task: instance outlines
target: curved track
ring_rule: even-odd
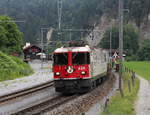
[[[78,97],[77,95],[67,96],[62,95],[55,97],[51,99],[45,100],[47,101],[42,102],[37,105],[30,107],[25,108],[22,110],[15,113],[15,114],[20,115],[33,114],[37,114],[35,115],[40,114],[41,114],[47,111],[52,110],[55,108],[56,108],[61,105],[67,103],[69,101]]]
[[[33,93],[41,90],[46,88],[54,86],[53,85],[53,81],[48,81],[48,82],[38,85],[28,88],[21,90],[15,92],[0,96],[0,104],[4,102],[6,102],[17,98],[20,97],[27,95],[31,93]]]
[[[58,107],[69,102],[70,101],[79,97],[81,96],[76,94],[70,96],[66,96],[62,94],[63,95],[59,95],[55,97],[43,100],[41,101],[43,102],[39,102],[39,103],[32,106],[29,106],[23,109],[16,112],[15,114],[18,115],[23,115],[30,114],[35,115],[44,113],[48,111],[49,111],[49,112]],[[103,83],[107,80],[105,79],[104,81],[103,79]]]

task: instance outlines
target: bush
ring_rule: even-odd
[[[142,44],[142,45],[138,52],[138,60],[143,61],[150,61],[150,40],[145,40]]]
[[[33,71],[28,64],[24,63],[21,59],[17,58],[18,57],[9,56],[1,52],[0,53],[0,66],[1,64],[0,69],[0,74],[1,72],[0,77],[0,81],[9,80],[11,80],[19,77],[26,76],[32,73],[33,73]]]
[[[20,31],[17,25],[13,22],[8,22],[13,20],[9,17],[5,16],[0,16],[0,20],[4,22],[2,23],[0,23],[0,51],[5,52],[3,53],[11,54],[16,53],[21,54],[22,52],[23,39],[23,35]]]
[[[137,60],[137,56],[135,55],[131,55],[133,56],[129,56],[125,57],[125,60],[128,61],[133,61]]]

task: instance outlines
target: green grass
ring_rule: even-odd
[[[10,80],[21,77],[29,75],[32,73],[33,73],[33,71],[28,64],[24,63],[21,59],[17,58],[18,57],[9,56],[1,52],[0,53],[0,81],[9,80]]]
[[[129,68],[133,70],[139,75],[143,77],[150,82],[150,61],[146,61],[144,62],[125,62],[124,65]]]
[[[105,112],[102,113],[102,115],[135,115],[134,106],[135,101],[137,97],[137,93],[139,89],[139,81],[137,78],[136,81],[135,87],[130,88],[132,89],[131,93],[129,92],[128,85],[128,80],[131,80],[131,73],[124,73],[123,82],[124,80],[124,88],[123,86],[124,96],[125,94],[124,98],[122,98],[119,91],[116,94],[116,95],[111,98],[110,103],[108,106],[108,107]],[[149,81],[150,81],[150,61],[146,61],[148,62],[125,62],[124,65],[125,66],[129,68],[131,70],[135,71],[135,72]]]
[[[131,80],[131,74],[125,73],[124,74],[124,83],[123,87],[124,97],[122,98],[119,91],[116,92],[115,96],[114,96],[110,99],[110,103],[109,103],[108,107],[105,112],[102,113],[102,115],[135,115],[134,104],[135,101],[137,97],[137,93],[139,89],[139,81],[140,80],[136,79],[136,85],[133,87],[131,87],[131,92],[129,92],[128,85],[128,80]]]

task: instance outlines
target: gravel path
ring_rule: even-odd
[[[136,111],[136,115],[150,115],[150,86],[149,82],[138,75],[137,75],[140,80],[140,88],[138,94],[138,99],[135,106]]]
[[[30,87],[46,82],[50,80],[53,80],[52,75],[53,77],[51,69],[52,62],[48,61],[50,62],[44,62],[43,65],[43,69],[41,69],[41,61],[39,60],[35,60],[29,63],[30,65],[33,69],[35,73],[32,75],[26,77],[20,78],[13,80],[9,80],[1,82],[0,83],[0,96],[3,95],[14,92],[15,91]]]
[[[107,95],[108,96],[106,96],[101,100],[100,100],[94,105],[86,112],[85,111],[85,115],[101,115],[99,114],[103,112],[105,107],[104,106],[106,102],[106,100],[111,98],[116,92],[118,88],[118,83],[119,85],[118,81],[119,83],[119,77],[117,73],[113,72],[113,73],[115,77],[115,82],[112,88]]]

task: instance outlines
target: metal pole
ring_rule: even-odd
[[[120,58],[119,71],[119,87],[122,98],[124,96],[122,88],[122,75],[123,61],[123,0],[119,0],[119,54]]]
[[[83,32],[81,32],[81,40],[85,40],[83,38]]]
[[[70,42],[72,39],[72,34],[70,30]]]
[[[111,63],[112,51],[111,52],[112,48],[112,27],[111,25],[110,34],[110,63]]]
[[[62,9],[62,0],[58,0],[58,29],[61,30],[61,21]]]
[[[9,8],[9,4],[10,0],[5,1],[7,2],[6,5],[7,3],[5,15],[9,16],[8,15],[10,14],[8,12]]]
[[[58,4],[57,2],[58,6],[57,4],[58,10],[58,38],[60,41],[61,37],[61,23],[62,9],[62,0],[58,0]]]
[[[44,47],[43,42],[43,28],[41,28],[41,47],[42,51],[41,58],[41,69],[43,69],[43,51]]]

